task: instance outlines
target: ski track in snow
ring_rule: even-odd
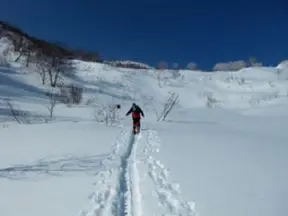
[[[149,131],[143,133],[144,137],[147,138],[143,151],[145,157],[140,161],[137,157],[138,141],[143,136],[140,134],[136,136],[131,134],[129,138],[129,131],[122,131],[119,138],[113,148],[113,152],[110,157],[106,159],[106,163],[103,163],[107,168],[98,173],[94,191],[89,197],[92,203],[92,209],[88,212],[82,212],[80,216],[140,216],[145,215],[142,208],[142,200],[140,186],[139,172],[137,167],[137,163],[142,162],[148,169],[148,175],[153,183],[154,189],[159,203],[159,208],[163,211],[161,215],[170,216],[195,216],[197,215],[194,209],[194,203],[186,202],[181,198],[180,187],[178,184],[169,182],[169,172],[161,162],[155,159],[152,155],[160,150],[160,141],[156,131],[147,130]],[[119,160],[118,168],[113,167],[109,167],[109,162],[117,160]]]
[[[127,142],[127,137],[129,137],[129,132],[125,131],[122,131],[119,138],[113,148],[113,153],[110,157],[106,159],[106,169],[97,175],[98,180],[95,184],[95,188],[93,193],[89,197],[92,203],[92,209],[88,212],[81,212],[81,216],[141,216],[141,195],[139,185],[139,180],[136,156],[137,142],[141,135],[135,136],[131,134]],[[119,159],[119,170],[112,167],[109,168],[109,161],[113,161]]]
[[[118,197],[116,201],[117,203],[118,210],[117,212],[119,216],[141,216],[141,196],[139,186],[139,176],[137,166],[136,156],[137,146],[139,135],[134,137],[132,134],[129,143],[126,153],[122,157],[121,161],[121,165],[119,178]]]
[[[107,170],[109,171],[103,171],[98,174],[98,176],[100,180],[99,181],[95,183],[95,192],[92,193],[89,197],[93,204],[91,211],[87,212],[82,212],[81,216],[96,216],[101,215],[106,216],[110,215],[109,211],[110,211],[108,207],[109,207],[116,192],[114,186],[115,172],[114,173],[112,169]]]
[[[119,160],[120,160],[119,156],[125,148],[125,143],[127,143],[127,136],[129,136],[128,131],[122,130],[120,134],[116,139],[115,143],[112,147],[112,154],[108,158],[104,160],[102,164],[105,168],[96,176],[97,181],[94,184],[94,192],[89,195],[89,199],[92,204],[91,210],[87,212],[85,211],[80,214],[82,216],[104,216],[117,215],[114,208],[113,203],[117,194],[116,184],[118,180],[118,170],[110,166],[111,162],[118,160],[118,164],[120,164]]]

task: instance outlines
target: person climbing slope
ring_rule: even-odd
[[[141,116],[144,117],[144,114],[142,110],[139,106],[134,103],[133,103],[131,108],[130,109],[126,114],[126,116],[130,115],[132,112],[133,126],[133,133],[135,134],[140,132],[141,122],[140,124]]]

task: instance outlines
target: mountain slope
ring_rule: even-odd
[[[0,119],[1,123],[0,168],[0,215],[13,216],[20,215],[73,215],[90,216],[95,215],[112,216],[188,215],[255,216],[286,215],[287,211],[288,175],[284,171],[288,165],[287,126],[287,82],[285,75],[287,68],[283,63],[276,68],[270,67],[260,67],[248,68],[235,72],[206,72],[143,69],[139,70],[112,67],[105,64],[73,60],[73,74],[61,74],[59,81],[62,85],[52,88],[47,84],[42,86],[41,74],[33,62],[25,68],[25,61],[14,62],[17,53],[11,51],[5,58],[7,64],[0,66]],[[71,83],[83,89],[83,97],[80,104],[67,104],[57,101],[51,120],[49,110],[51,103],[50,93],[56,91]],[[137,102],[143,109],[146,117],[142,119],[142,130],[140,135],[136,137],[131,136],[131,119],[125,115],[132,102]],[[178,95],[178,102],[167,116],[166,121],[157,121],[171,95]],[[1,38],[0,48],[10,49],[11,43]],[[114,109],[117,104],[121,105],[121,109]]]

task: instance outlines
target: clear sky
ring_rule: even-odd
[[[10,22],[33,35],[47,40],[61,42],[73,48],[83,48],[89,50],[98,51],[103,58],[141,61],[155,66],[159,61],[164,60],[170,64],[177,61],[183,68],[190,62],[196,62],[201,68],[211,69],[215,63],[238,60],[245,60],[252,56],[267,65],[275,64],[284,59],[288,59],[288,0],[244,0],[240,1],[210,0],[146,0],[140,1],[132,0],[0,0],[0,19]]]

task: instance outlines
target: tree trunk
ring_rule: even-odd
[[[28,51],[28,53],[26,61],[26,67],[30,67],[29,66],[31,55],[31,51]]]
[[[22,55],[21,51],[19,55],[15,60],[15,62],[18,62]]]

